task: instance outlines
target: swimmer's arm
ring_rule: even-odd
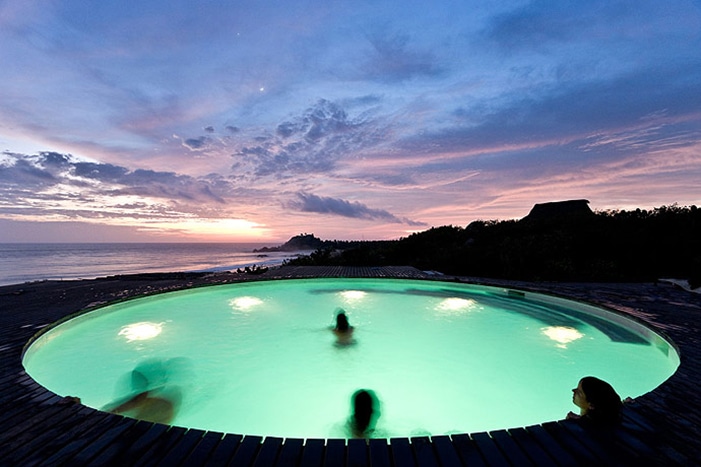
[[[107,410],[111,413],[120,414],[138,407],[145,401],[148,395],[148,391],[140,393],[115,407],[111,408]]]

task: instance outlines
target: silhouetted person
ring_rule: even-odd
[[[580,414],[578,415],[572,412],[567,413],[567,419],[577,419],[597,425],[612,425],[620,422],[621,414],[622,402],[620,397],[609,383],[595,377],[587,376],[580,380],[577,388],[573,389],[573,403],[580,408]]]
[[[367,438],[374,430],[376,421],[379,415],[376,398],[372,392],[368,390],[363,389],[355,392],[352,398],[352,402],[353,412],[350,421],[350,426],[353,437],[358,438]]]
[[[336,344],[339,345],[348,345],[353,344],[353,332],[354,328],[350,325],[347,317],[344,311],[340,308],[336,316],[336,326],[332,329],[337,339]]]
[[[171,424],[179,408],[181,397],[181,392],[179,387],[173,384],[172,377],[184,371],[184,359],[171,359],[164,362],[159,360],[148,360],[138,365],[130,374],[131,395],[107,405],[103,410],[141,420],[158,423]]]
[[[345,313],[343,310],[340,310],[336,317],[336,324],[335,331],[340,332],[348,332],[352,330],[352,328],[349,324],[349,322]]]
[[[82,403],[80,398],[75,396],[64,396],[58,403],[62,405],[71,405],[80,404]]]
[[[108,411],[112,413],[125,415],[134,418],[151,422],[166,424],[170,424],[175,417],[177,404],[172,397],[165,397],[151,394],[151,391],[144,391]]]

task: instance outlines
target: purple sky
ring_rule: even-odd
[[[474,220],[521,218],[538,202],[587,198],[595,210],[657,207],[674,203],[701,205],[701,1],[695,0],[390,1],[151,1],[145,2],[4,0],[0,10],[0,241],[281,241],[305,231],[326,239],[392,239],[445,224],[464,226]]]

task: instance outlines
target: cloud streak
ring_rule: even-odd
[[[325,214],[350,218],[368,220],[381,220],[386,222],[406,224],[412,226],[426,226],[425,223],[413,221],[405,218],[400,218],[385,210],[377,209],[373,209],[359,202],[350,202],[346,200],[328,197],[322,197],[308,193],[297,193],[297,201],[291,201],[288,205],[289,208],[298,210],[304,212]]]

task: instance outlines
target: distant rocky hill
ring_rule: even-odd
[[[253,250],[255,252],[284,252],[303,251],[316,250],[325,246],[329,243],[322,240],[311,234],[304,233],[290,238],[288,241],[281,245],[274,247],[265,247]]]
[[[588,205],[589,201],[585,199],[572,200],[535,204],[527,216],[521,220],[525,222],[546,222],[568,220],[576,218],[585,219],[593,219],[595,215]]]

